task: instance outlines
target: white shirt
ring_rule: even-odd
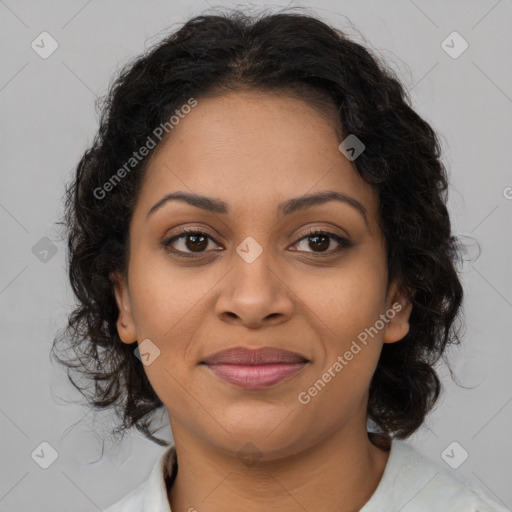
[[[378,486],[368,502],[364,506],[359,512],[512,512],[512,511],[493,499],[475,484],[453,470],[442,466],[425,457],[405,442],[393,439],[386,467]],[[167,488],[164,478],[168,478],[172,485],[177,470],[175,445],[170,445],[159,457],[147,479],[122,499],[109,507],[104,512],[172,512],[167,497]]]

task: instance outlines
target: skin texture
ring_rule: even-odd
[[[352,163],[339,150],[335,121],[301,100],[280,94],[243,91],[203,99],[174,129],[151,158],[130,225],[130,253],[127,282],[119,273],[112,276],[119,312],[118,333],[125,344],[150,339],[160,350],[159,358],[144,368],[155,391],[167,407],[178,457],[179,472],[168,496],[173,512],[196,509],[200,512],[281,510],[357,511],[368,501],[381,479],[389,454],[368,441],[366,411],[369,387],[383,344],[397,342],[408,333],[411,304],[394,282],[387,291],[386,243],[378,223],[378,193],[358,175]],[[245,390],[220,379],[199,362],[217,351],[236,346],[283,348],[301,354],[310,361],[299,373],[264,390]],[[307,405],[299,403],[298,394],[309,389],[348,349],[361,332],[396,304],[402,309],[381,329]],[[280,201],[322,191],[335,191],[349,195],[365,206],[368,224],[357,210],[345,203],[331,201],[284,216],[276,210]],[[229,214],[208,212],[181,201],[170,201],[147,217],[149,209],[166,194],[177,190],[222,199],[230,208]],[[197,253],[190,237],[175,241],[173,247],[193,255],[192,259],[180,258],[165,249],[162,242],[179,233],[178,227],[197,228],[210,236]],[[235,250],[248,237],[254,237],[263,252],[249,264]],[[349,240],[354,246],[340,250],[336,239],[316,240],[307,237],[311,228],[326,230]],[[253,445],[257,462],[249,464],[238,455],[247,442]]]

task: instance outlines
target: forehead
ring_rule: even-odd
[[[377,192],[360,177],[352,163],[337,149],[341,141],[337,128],[335,113],[330,117],[302,100],[283,94],[252,92],[232,92],[218,97],[197,99],[197,106],[181,118],[151,156],[136,208],[147,210],[166,193],[178,190],[218,198],[228,203],[233,212],[248,210],[262,212],[263,208],[272,210],[285,199],[325,190],[334,190],[354,197],[367,208],[369,220],[377,215]]]

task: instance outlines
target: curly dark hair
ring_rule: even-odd
[[[64,329],[55,336],[51,354],[67,368],[68,378],[94,409],[113,408],[122,422],[112,433],[123,433],[133,425],[147,438],[165,447],[170,443],[154,436],[151,429],[152,413],[164,405],[151,386],[140,360],[134,355],[134,346],[121,342],[116,327],[118,312],[110,276],[114,270],[126,275],[129,225],[149,156],[143,159],[102,198],[97,193],[157,128],[191,97],[200,98],[222,91],[246,89],[281,92],[299,97],[319,107],[326,106],[337,116],[345,135],[354,134],[364,142],[366,149],[353,163],[361,178],[378,189],[380,222],[387,244],[388,283],[396,279],[406,291],[413,305],[408,334],[400,341],[384,345],[370,385],[367,415],[380,432],[368,432],[373,443],[387,449],[392,438],[405,439],[419,428],[443,389],[434,367],[449,343],[460,344],[460,327],[455,326],[462,315],[463,290],[456,265],[459,255],[458,240],[451,232],[451,224],[446,205],[448,182],[441,156],[440,141],[430,125],[413,110],[406,89],[382,59],[314,15],[291,12],[251,15],[235,10],[220,14],[196,16],[125,66],[102,99],[99,131],[77,165],[73,181],[66,186],[64,222],[68,250],[69,278],[78,302]],[[88,386],[75,383],[69,372],[75,370],[94,382],[93,393],[87,393]],[[73,351],[72,357],[56,355],[61,342]]]

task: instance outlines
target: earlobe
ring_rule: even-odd
[[[403,289],[398,290],[394,285],[391,288],[388,300],[388,308],[385,315],[389,318],[384,330],[383,343],[393,343],[401,340],[408,334],[410,326],[409,320],[413,305],[410,298]],[[412,291],[411,295],[414,297],[416,291]]]
[[[113,272],[108,276],[112,284],[118,310],[118,318],[116,323],[119,336],[122,341],[127,344],[130,344],[136,341],[137,337],[132,313],[128,287],[124,277],[117,272]]]

